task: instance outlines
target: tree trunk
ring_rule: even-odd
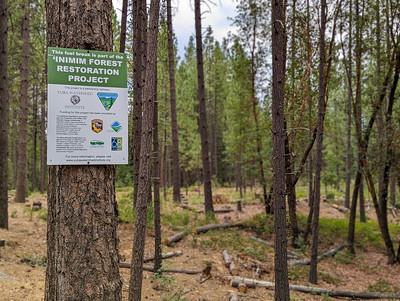
[[[151,159],[153,130],[154,108],[155,96],[157,92],[156,82],[157,56],[157,44],[159,13],[159,0],[151,0],[149,31],[147,35],[146,60],[147,58],[145,73],[145,83],[143,97],[143,106],[142,129],[140,157],[138,191],[136,207],[136,215],[132,256],[132,262],[129,292],[129,301],[140,301],[141,297],[144,253],[147,221],[147,209],[150,185]]]
[[[359,198],[360,206],[359,204],[360,216],[360,222],[365,223],[366,221],[365,203],[364,192],[364,179],[361,177],[360,185],[359,190]]]
[[[318,279],[317,275],[318,253],[319,222],[320,206],[320,177],[322,166],[322,153],[323,145],[324,123],[326,92],[326,76],[325,71],[326,61],[325,36],[327,7],[326,0],[321,0],[320,5],[321,5],[320,9],[321,21],[319,39],[320,48],[319,69],[319,88],[318,111],[318,120],[316,152],[316,166],[314,191],[312,227],[312,235],[311,258],[309,280],[312,283],[317,283]]]
[[[39,189],[42,194],[46,190],[47,182],[46,184],[47,168],[47,162],[46,153],[47,149],[46,132],[46,104],[47,94],[46,79],[43,75],[43,90],[41,94],[40,109],[40,147],[40,182]],[[44,74],[48,74],[46,68]]]
[[[122,54],[123,53],[125,52],[126,44],[126,37],[127,25],[128,5],[128,0],[123,0],[122,5],[121,22],[120,41],[120,45],[119,50]],[[135,1],[137,0],[132,0]]]
[[[212,196],[211,174],[211,170],[208,138],[207,129],[207,121],[205,97],[205,92],[203,54],[202,36],[201,19],[201,13],[200,0],[195,0],[195,20],[196,42],[197,73],[197,81],[198,87],[197,94],[199,106],[199,130],[201,138],[201,150],[203,170],[204,196],[205,214],[214,212]]]
[[[265,206],[266,214],[271,214],[272,210],[271,209],[272,205],[269,201],[270,199],[267,192],[265,173],[264,162],[262,155],[262,142],[259,122],[258,109],[258,103],[255,86],[256,84],[256,72],[257,74],[256,59],[257,59],[255,53],[257,45],[256,41],[257,39],[257,11],[253,8],[254,4],[251,0],[250,2],[250,6],[252,17],[254,18],[252,26],[252,32],[251,65],[251,92],[252,110],[256,133],[256,143],[257,159],[259,167],[260,181],[263,191],[263,198]]]
[[[390,204],[394,207],[396,207],[396,199],[397,181],[397,177],[395,172],[392,172],[390,179]]]
[[[173,42],[173,30],[172,19],[171,4],[171,0],[167,0],[167,15],[168,37],[168,60],[170,97],[171,119],[172,149],[173,180],[173,200],[176,202],[180,202],[180,191],[181,181],[180,172],[179,149],[179,144],[178,127],[176,105],[176,95],[175,72],[175,54]]]
[[[37,136],[38,132],[37,127],[38,123],[37,119],[38,113],[38,88],[36,83],[33,88],[33,94],[32,99],[33,97],[32,116],[32,152],[31,173],[31,188],[33,191],[36,190],[37,186]]]
[[[272,12],[272,47],[273,67],[272,102],[272,112],[273,158],[272,162],[273,174],[273,186],[274,214],[275,220],[274,224],[275,232],[275,301],[287,301],[290,299],[288,278],[287,255],[286,219],[285,192],[285,140],[284,117],[284,103],[285,99],[284,92],[285,87],[286,45],[286,35],[285,16],[286,6],[285,1],[279,0],[271,0]]]
[[[22,50],[22,59],[20,69],[21,82],[20,91],[19,120],[18,143],[17,179],[16,180],[16,192],[15,201],[19,203],[24,203],[26,198],[27,182],[27,147],[28,109],[29,68],[30,36],[29,27],[30,9],[28,1],[23,1],[23,13],[21,26],[22,30],[22,39],[23,43]]]
[[[0,143],[1,147],[0,162],[0,228],[8,229],[8,142],[9,112],[8,76],[7,68],[8,62],[8,26],[7,19],[8,13],[6,0],[1,0],[0,3],[0,80]]]
[[[145,79],[144,75],[146,67],[145,55],[146,53],[146,35],[147,21],[146,0],[133,0],[133,7],[134,20],[133,25],[133,59],[134,63],[133,70],[134,101],[133,104],[133,131],[132,135],[133,143],[133,184],[134,188],[133,195],[133,206],[136,207],[138,188],[140,161],[141,136],[142,132],[142,106],[143,88],[145,84]]]
[[[154,241],[155,246],[154,253],[154,270],[158,272],[161,268],[162,262],[162,254],[161,243],[162,239],[161,234],[161,219],[160,196],[160,155],[159,136],[158,113],[158,97],[157,93],[154,94],[153,125],[153,184],[154,204],[153,208],[154,212],[154,230],[155,234]],[[155,87],[157,87],[157,68],[155,68]]]
[[[47,261],[45,301],[64,300],[121,300],[122,283],[120,279],[118,261],[117,215],[115,197],[115,166],[51,166],[49,176],[48,200]],[[63,3],[56,0],[46,0],[46,10],[47,16],[58,16],[57,19],[47,17],[47,32],[48,46],[57,47],[111,51],[112,47],[111,15],[112,11],[112,0],[71,0]]]
[[[290,227],[292,232],[292,239],[291,243],[293,247],[297,246],[299,232],[297,220],[296,209],[296,194],[295,185],[293,182],[292,161],[292,157],[290,149],[289,140],[287,130],[286,121],[284,121],[285,139],[285,162],[286,184],[287,200],[288,204],[289,212]]]

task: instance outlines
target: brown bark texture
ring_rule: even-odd
[[[205,96],[204,66],[203,59],[202,31],[201,24],[201,0],[194,0],[195,8],[195,20],[196,42],[197,73],[197,83],[198,85],[197,94],[199,106],[199,130],[201,138],[201,151],[203,171],[204,197],[205,213],[213,213],[214,210],[213,205],[212,194],[211,171],[208,136],[207,131],[207,120]]]
[[[136,215],[132,256],[132,263],[129,290],[129,301],[140,301],[141,297],[144,253],[147,221],[147,209],[149,201],[149,193],[151,182],[151,162],[152,146],[153,130],[154,108],[155,96],[157,92],[155,79],[157,64],[157,43],[160,0],[152,0],[150,8],[150,21],[149,30],[147,36],[147,52],[146,57],[147,59],[145,73],[145,82],[143,98],[143,106],[142,129],[139,170],[138,191],[136,205]]]
[[[167,0],[167,16],[168,38],[168,57],[169,79],[170,102],[171,112],[171,123],[172,145],[172,154],[173,176],[173,200],[176,202],[180,202],[180,192],[181,180],[180,173],[179,144],[178,127],[176,105],[176,93],[175,70],[175,54],[173,42],[173,31],[171,5],[171,0]]]
[[[284,117],[284,99],[286,63],[286,35],[285,16],[286,6],[285,1],[279,0],[271,0],[272,14],[272,58],[273,75],[272,88],[272,112],[273,158],[272,162],[273,174],[273,194],[274,214],[275,220],[274,224],[275,234],[275,301],[286,301],[290,300],[288,277],[287,254],[286,217],[285,195],[286,191],[285,186],[285,140]]]
[[[28,1],[23,1],[23,9],[24,13],[22,17],[21,25],[23,46],[22,47],[22,59],[20,67],[20,78],[21,76],[20,94],[18,136],[18,149],[17,153],[18,155],[17,166],[18,164],[17,172],[15,201],[19,203],[23,203],[25,202],[27,186],[27,143],[28,135],[27,131],[28,127],[28,104],[29,72],[29,67],[30,37],[29,26],[30,10]]]
[[[117,217],[115,195],[115,166],[51,166],[49,174],[48,203],[47,260],[45,301],[64,300],[121,300],[121,294],[122,284],[119,272],[118,240],[117,235]],[[112,0],[46,0],[48,46],[70,48],[111,51],[112,47],[111,17],[112,9]]]
[[[8,62],[8,35],[7,12],[7,0],[1,0],[0,3],[0,143],[1,147],[0,162],[0,228],[8,229],[8,154],[8,138],[9,116],[9,105],[8,82],[7,64]]]

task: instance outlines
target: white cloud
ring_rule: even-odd
[[[235,5],[234,0],[213,0],[212,2],[208,2],[208,6],[203,3],[202,8],[203,15],[202,24],[203,30],[210,25],[213,29],[215,38],[219,41],[226,37],[229,31],[235,31],[231,26],[231,22],[227,17],[234,17],[235,13]],[[194,25],[194,7],[193,0],[172,0],[173,12],[173,25],[178,41],[179,54],[182,55],[184,48],[187,44],[190,36],[194,34],[195,30]],[[122,4],[122,0],[113,0],[114,6],[116,9],[119,17]]]

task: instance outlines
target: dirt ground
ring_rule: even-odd
[[[16,204],[11,201],[9,205],[10,219],[10,231],[0,230],[0,238],[6,240],[6,246],[0,248],[0,299],[6,301],[16,301],[25,300],[30,301],[43,300],[44,291],[46,244],[46,222],[35,213],[32,215],[29,207],[32,202],[40,200],[45,207],[46,201],[43,196],[38,196],[29,199],[29,204]],[[148,272],[144,272],[144,279],[143,300],[170,300],[217,301],[228,300],[230,293],[238,293],[237,289],[230,287],[228,278],[229,273],[223,263],[221,254],[222,250],[198,248],[198,242],[202,237],[196,238],[189,236],[172,248],[164,246],[163,252],[181,250],[184,255],[164,261],[164,267],[183,268],[193,270],[201,270],[209,261],[212,265],[212,278],[200,284],[199,275],[170,274],[157,278]],[[321,280],[317,286],[341,290],[365,291],[379,280],[394,287],[400,286],[400,266],[387,266],[384,254],[371,250],[365,250],[350,264],[342,264],[332,259],[327,259],[320,263],[319,268],[322,273],[327,273],[336,281],[327,281]],[[132,241],[132,225],[122,223],[119,227],[120,251],[122,260],[130,260]],[[244,208],[244,212],[240,214],[236,212],[218,216],[221,221],[232,221],[243,220],[263,211],[263,207],[259,205],[249,205]],[[242,300],[273,300],[273,292],[262,288],[248,290],[246,294],[239,294]],[[266,271],[260,279],[273,281],[273,249],[262,264]],[[246,261],[241,254],[231,254],[238,262],[240,275],[246,277],[255,277],[254,271],[244,269]],[[335,217],[344,217],[342,213],[322,203],[322,216]],[[332,300],[327,298],[297,293],[292,293],[292,300]],[[121,269],[124,300],[127,300],[129,269]],[[146,246],[146,257],[153,253],[153,235],[149,231]],[[299,202],[299,212],[305,211],[306,203]],[[170,229],[164,229],[164,237],[175,232]],[[290,283],[307,285],[305,281],[295,280]],[[217,209],[224,206],[217,204]]]

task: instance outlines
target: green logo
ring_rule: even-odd
[[[104,92],[98,92],[97,95],[103,106],[107,111],[109,111],[117,99],[118,97],[118,93]]]
[[[96,140],[91,140],[90,143],[91,146],[102,146],[104,145],[104,141]]]

